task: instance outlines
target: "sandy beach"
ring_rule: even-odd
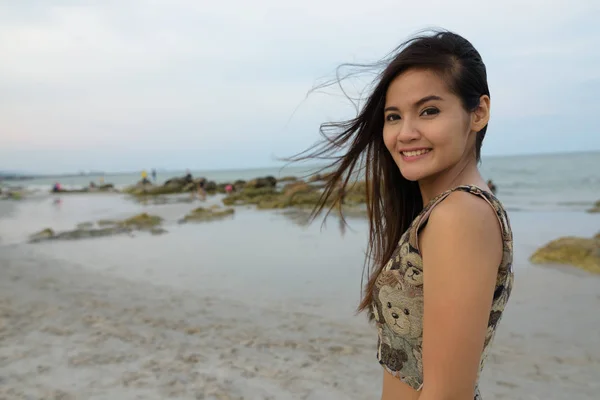
[[[152,207],[152,212],[165,217],[166,236],[137,235],[39,244],[21,243],[25,233],[57,221],[57,212],[64,226],[82,219],[84,212],[97,218],[134,212],[139,205],[106,203],[81,196],[65,199],[59,212],[48,201],[26,201],[0,221],[4,240],[0,252],[0,399],[379,399],[381,371],[375,357],[376,334],[363,315],[352,314],[358,298],[366,222],[354,219],[343,236],[333,219],[323,230],[318,223],[303,227],[275,212],[260,212],[240,207],[233,219],[197,225],[177,225],[175,220],[191,206],[179,204]],[[569,267],[531,266],[526,259],[532,250],[562,231],[585,235],[594,234],[599,219],[582,213],[514,213],[512,222],[517,240],[515,289],[481,380],[484,399],[596,399],[600,390],[600,319],[596,318],[600,300],[600,278]]]

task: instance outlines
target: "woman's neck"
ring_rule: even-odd
[[[468,159],[470,160],[460,162],[452,167],[426,179],[418,181],[419,187],[423,201],[423,206],[427,205],[431,200],[441,193],[458,186],[465,185],[476,185],[485,188],[486,184],[478,169],[476,159]]]

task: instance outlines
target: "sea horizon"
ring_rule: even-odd
[[[3,176],[25,177],[29,179],[40,179],[74,177],[82,176],[95,177],[100,177],[104,175],[117,176],[136,174],[140,174],[144,170],[149,173],[154,169],[157,173],[168,174],[181,173],[189,170],[193,172],[200,171],[204,173],[250,171],[277,170],[281,170],[301,168],[309,170],[317,170],[326,167],[327,163],[292,162],[287,162],[278,164],[258,166],[215,168],[199,168],[195,167],[185,168],[155,167],[141,167],[136,170],[104,170],[92,169],[76,171],[70,171],[51,173],[47,173],[32,171],[17,171],[0,169],[0,181]],[[600,149],[592,150],[557,151],[553,152],[528,153],[493,155],[482,155],[482,162],[486,160],[508,159],[539,158],[559,156],[568,156],[594,154],[600,154]]]

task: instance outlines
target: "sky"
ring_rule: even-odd
[[[54,173],[88,170],[134,171],[146,168],[173,169],[210,169],[279,166],[277,158],[294,155],[319,140],[319,123],[354,116],[354,107],[337,92],[307,94],[316,83],[335,76],[335,68],[344,62],[375,62],[417,31],[438,26],[466,36],[479,50],[487,67],[492,103],[492,115],[483,148],[483,156],[590,150],[600,150],[600,50],[600,2],[596,0],[465,1],[311,0],[224,0],[211,2],[194,0],[18,0],[0,0],[0,170]]]

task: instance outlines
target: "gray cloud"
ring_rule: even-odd
[[[596,1],[498,1],[476,4],[463,0],[450,2],[438,0],[418,4],[394,1],[247,1],[237,0],[209,3],[189,0],[155,1],[140,0],[92,2],[39,0],[0,3],[0,113],[0,169],[136,169],[160,159],[165,167],[187,165],[200,168],[270,165],[272,154],[291,155],[317,139],[318,124],[326,119],[352,116],[352,108],[335,96],[312,96],[303,103],[305,94],[319,78],[331,75],[338,63],[372,61],[384,55],[416,30],[437,25],[464,34],[478,47],[488,66],[493,105],[493,119],[484,149],[489,154],[599,148],[598,123],[593,114],[600,104],[590,93],[599,86],[600,57],[594,46],[600,42],[600,30],[596,27],[600,9]],[[59,149],[68,152],[59,157]]]

